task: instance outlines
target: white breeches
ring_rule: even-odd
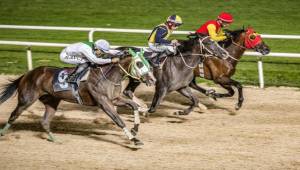
[[[80,64],[88,62],[88,60],[81,56],[72,56],[67,54],[65,50],[63,50],[60,54],[60,60],[66,63],[71,64]]]
[[[176,53],[176,46],[170,45],[157,45],[152,43],[148,43],[150,49],[154,51],[155,52],[161,53],[162,52],[172,53]]]

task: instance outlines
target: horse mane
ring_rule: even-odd
[[[186,37],[189,39],[185,40],[179,40],[179,43],[182,45],[178,46],[178,49],[182,52],[191,51],[193,46],[197,43],[198,43],[198,38],[200,37],[196,34],[192,33],[193,34],[190,34]]]
[[[246,30],[244,28],[233,30],[224,30],[224,32],[226,32],[230,34],[231,36],[232,37],[223,41],[219,42],[219,44],[225,48],[226,48],[232,44],[232,40],[234,41],[238,39],[241,33],[245,32]]]

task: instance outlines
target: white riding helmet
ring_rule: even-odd
[[[101,39],[97,40],[94,44],[95,44],[95,48],[99,49],[106,53],[109,52],[110,46],[109,42],[103,39]]]

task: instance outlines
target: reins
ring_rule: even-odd
[[[128,76],[138,80],[140,80],[140,78],[132,75],[127,71],[119,64],[118,63],[119,68]],[[129,67],[129,69],[132,67],[133,63],[132,61]]]
[[[120,84],[118,84],[110,80],[106,77],[106,74],[110,71],[113,66],[111,66],[105,74],[103,71],[101,66],[100,69],[100,70],[105,80],[109,81],[111,83],[116,86],[121,86],[121,82]],[[141,78],[134,76],[124,69],[121,65],[122,64],[118,64],[118,66],[126,75],[127,76],[131,77],[135,79],[140,80]],[[133,61],[132,61],[129,66],[129,70],[132,66],[133,64]],[[97,83],[101,80],[99,79]]]
[[[106,77],[106,74],[110,71],[113,66],[111,66],[109,70],[104,74],[104,73],[102,69],[102,67],[100,67],[100,70],[105,80],[109,81],[111,83],[116,86],[121,86],[121,82],[120,84],[116,84],[116,83],[110,80]],[[101,80],[99,79],[97,83]]]
[[[242,49],[245,49],[246,51],[247,48],[238,44],[231,39],[232,43],[233,44],[238,47]]]

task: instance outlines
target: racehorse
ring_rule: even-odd
[[[109,64],[102,66],[95,65],[91,67],[87,80],[81,83],[78,90],[82,100],[82,105],[93,106],[98,106],[112,119],[114,123],[124,131],[126,136],[136,145],[142,145],[143,143],[135,137],[140,122],[138,109],[139,109],[137,104],[131,100],[120,97],[121,89],[121,82],[125,76],[145,81],[148,85],[155,84],[155,79],[147,61],[143,58],[143,54],[130,51],[130,52],[121,57],[119,64]],[[54,115],[61,100],[67,101],[73,103],[77,103],[77,101],[70,91],[54,92],[53,81],[56,73],[62,70],[61,68],[42,66],[34,69],[5,85],[3,90],[0,95],[0,104],[10,98],[17,90],[18,94],[18,102],[16,107],[10,116],[5,126],[0,132],[0,136],[5,134],[5,132],[24,110],[34,103],[36,100],[40,100],[45,106],[45,111],[44,116],[41,122],[42,126],[49,135],[48,140],[53,141],[55,139],[50,129],[50,123]],[[134,127],[130,132],[123,121],[118,114],[114,106],[122,106],[125,105],[131,107],[134,111]],[[75,68],[69,68],[70,72]]]
[[[175,114],[184,115],[188,114],[197,106],[201,105],[197,97],[192,93],[190,88],[188,87],[193,78],[193,69],[201,62],[201,58],[199,42],[198,37],[186,40],[180,40],[179,43],[181,44],[177,49],[177,54],[175,55],[168,56],[164,59],[162,59],[161,67],[154,67],[154,75],[157,81],[156,80],[155,92],[150,109],[149,108],[148,113],[152,113],[155,112],[160,103],[163,99],[167,93],[174,91],[178,92],[192,101],[190,107],[182,111],[175,112]],[[134,96],[133,94],[136,88],[140,83],[129,77],[129,82],[128,86],[124,89],[123,93],[130,98]],[[121,50],[127,47],[122,47]]]
[[[236,110],[240,109],[243,103],[244,99],[243,94],[242,87],[241,83],[235,80],[231,79],[235,72],[236,65],[237,65],[241,57],[244,53],[246,49],[252,49],[264,55],[268,54],[270,52],[270,48],[264,43],[260,35],[255,32],[254,29],[250,27],[246,29],[241,29],[233,31],[228,31],[232,37],[224,42],[224,46],[227,52],[227,56],[224,60],[216,57],[204,57],[203,66],[197,67],[194,71],[194,79],[189,86],[207,95],[212,96],[216,101],[216,98],[229,97],[234,96],[234,91],[232,85],[238,89],[238,102],[235,107]],[[218,84],[224,88],[229,92],[224,94],[221,93],[217,93],[213,90],[207,90],[201,87],[196,84],[196,77],[202,77],[209,80],[213,80],[217,84]]]

